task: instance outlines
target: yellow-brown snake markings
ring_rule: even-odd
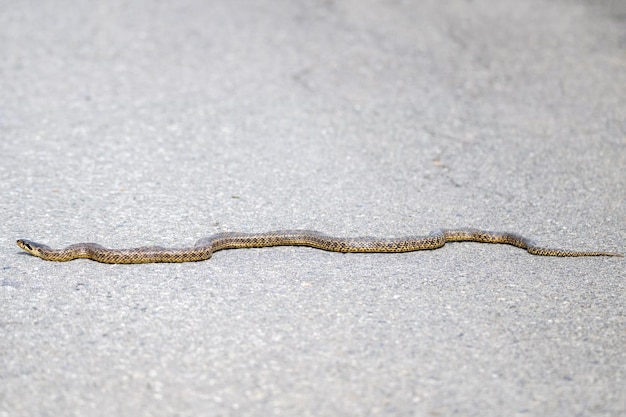
[[[206,238],[201,239],[192,247],[183,248],[145,247],[126,249],[109,249],[94,243],[78,243],[62,249],[53,249],[45,245],[21,239],[16,242],[18,246],[33,255],[49,261],[67,261],[80,258],[85,258],[104,263],[119,264],[127,264],[169,262],[189,262],[209,259],[214,252],[225,249],[270,247],[271,246],[306,246],[329,251],[347,253],[395,253],[434,249],[444,246],[446,242],[470,241],[477,242],[507,244],[525,249],[532,255],[567,257],[596,256],[622,256],[621,254],[601,251],[577,251],[537,247],[531,240],[513,233],[484,231],[475,229],[453,229],[434,232],[426,236],[412,236],[397,238],[385,238],[365,237],[343,238],[326,235],[316,231],[304,230],[284,230],[261,233],[218,233]]]

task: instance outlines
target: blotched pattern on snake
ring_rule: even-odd
[[[33,255],[49,261],[67,261],[80,258],[85,258],[104,263],[117,264],[128,264],[170,262],[176,263],[208,260],[214,252],[225,249],[270,247],[271,246],[306,246],[329,251],[347,253],[394,253],[437,249],[449,242],[469,241],[476,242],[506,244],[525,249],[532,255],[564,257],[599,256],[623,256],[617,253],[601,251],[576,251],[539,247],[530,240],[514,233],[488,231],[464,228],[439,230],[426,236],[411,236],[396,238],[359,237],[347,238],[336,237],[309,230],[283,230],[260,233],[218,233],[206,238],[200,239],[193,247],[179,248],[168,248],[155,246],[126,249],[110,249],[94,243],[78,243],[62,249],[54,249],[42,244],[23,239],[17,241],[18,246]]]

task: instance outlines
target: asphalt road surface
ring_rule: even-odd
[[[534,256],[512,246],[455,242],[437,250],[398,254],[339,254],[301,247],[223,250],[205,262],[180,264],[106,265],[84,259],[65,263],[46,262],[22,252],[14,242],[23,237],[59,248],[77,242],[96,242],[109,247],[186,246],[215,232],[313,229],[338,236],[418,236],[440,228],[472,227],[521,233],[546,246],[626,252],[626,3],[622,1],[539,0],[411,1],[112,1],[2,2],[0,12],[0,417],[36,416],[626,416],[626,260],[622,258],[551,258]]]

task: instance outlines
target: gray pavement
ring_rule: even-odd
[[[341,254],[293,247],[222,251],[206,262],[185,264],[105,265],[85,260],[53,264],[20,252],[14,240],[25,237],[57,247],[88,240],[116,248],[146,245],[182,246],[219,231],[258,231],[304,227],[338,235],[400,236],[459,226],[519,232],[549,246],[626,252],[626,2],[533,0],[419,1],[144,1],[28,1],[0,3],[0,215],[0,416],[447,416],[622,416],[626,414],[626,261],[622,258],[538,258],[514,247],[468,243],[450,244],[440,250],[402,254]]]

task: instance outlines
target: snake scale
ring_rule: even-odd
[[[67,261],[80,258],[85,258],[104,263],[117,264],[128,264],[170,262],[178,263],[207,260],[217,251],[225,249],[270,247],[271,246],[306,246],[329,251],[347,253],[397,253],[441,248],[447,242],[471,241],[476,242],[506,244],[525,249],[532,255],[567,257],[596,256],[624,256],[617,253],[598,251],[577,251],[538,247],[530,240],[514,233],[485,231],[476,229],[447,229],[434,232],[426,236],[412,236],[397,238],[386,238],[364,237],[343,238],[331,236],[316,231],[304,230],[284,230],[261,233],[218,233],[200,240],[192,247],[181,248],[149,247],[142,247],[127,249],[109,249],[94,243],[78,243],[62,249],[53,249],[48,246],[27,240],[21,239],[16,242],[18,246],[32,255],[51,261]]]

